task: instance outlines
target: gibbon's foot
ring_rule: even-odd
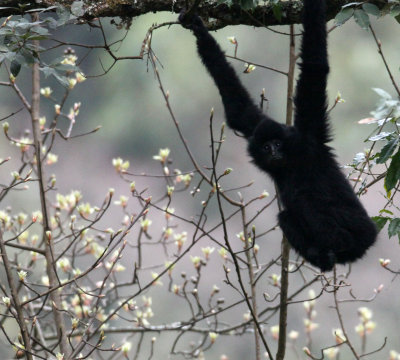
[[[320,249],[316,248],[318,247],[310,247],[307,251],[307,253],[305,257],[307,261],[308,261],[312,264],[320,268],[321,272],[324,272],[332,270],[332,269],[337,261],[336,262],[336,257],[333,251],[332,250]]]

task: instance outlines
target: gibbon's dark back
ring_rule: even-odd
[[[192,30],[197,40],[197,47],[200,58],[217,85],[223,102],[227,122],[230,128],[243,134],[248,142],[248,151],[255,165],[272,177],[277,186],[280,199],[284,209],[278,215],[280,226],[292,247],[309,262],[324,271],[331,270],[336,263],[342,264],[355,261],[363,256],[367,250],[376,240],[377,230],[347,180],[342,173],[331,149],[327,144],[331,139],[328,122],[326,88],[329,69],[327,51],[326,12],[325,0],[304,0],[303,24],[304,30],[302,39],[300,73],[296,89],[294,126],[288,127],[277,122],[261,112],[239,80],[233,69],[226,60],[224,54],[199,17],[195,15],[187,18],[183,12],[179,18],[183,26]]]

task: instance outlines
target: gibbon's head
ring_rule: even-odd
[[[265,119],[259,123],[254,131],[253,135],[249,140],[249,153],[253,158],[256,165],[267,172],[285,166],[287,162],[287,156],[289,149],[288,147],[290,143],[289,139],[290,135],[290,131],[287,127],[269,119]]]

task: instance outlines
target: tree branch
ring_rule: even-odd
[[[198,14],[204,19],[217,19],[210,26],[211,29],[215,29],[222,28],[229,25],[248,25],[258,27],[262,26],[285,25],[301,23],[302,1],[298,0],[282,1],[282,17],[281,22],[277,20],[273,13],[273,7],[271,3],[260,5],[253,9],[249,10],[244,10],[238,5],[217,4],[217,1],[201,1],[197,9]],[[83,9],[84,13],[82,17],[85,20],[91,20],[95,18],[112,17],[120,17],[125,20],[142,15],[153,12],[167,11],[179,14],[186,5],[186,0],[142,0],[138,1],[134,0],[86,0]],[[3,0],[0,7],[0,17],[20,14],[22,8],[26,11],[34,9],[52,8],[51,11],[56,10],[52,7],[59,5],[60,1],[50,0],[43,0],[38,4],[29,0]],[[328,20],[334,18],[342,6],[353,1],[351,0],[327,0],[328,4],[327,17]],[[371,0],[367,2],[373,3],[381,9],[387,4],[387,0]],[[65,0],[61,2],[63,6],[69,8],[75,0]]]

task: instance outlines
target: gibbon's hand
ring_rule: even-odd
[[[187,10],[183,9],[180,14],[178,18],[178,20],[184,28],[189,29],[194,31],[199,30],[205,28],[203,22],[200,17],[196,14],[194,14],[187,16]]]

